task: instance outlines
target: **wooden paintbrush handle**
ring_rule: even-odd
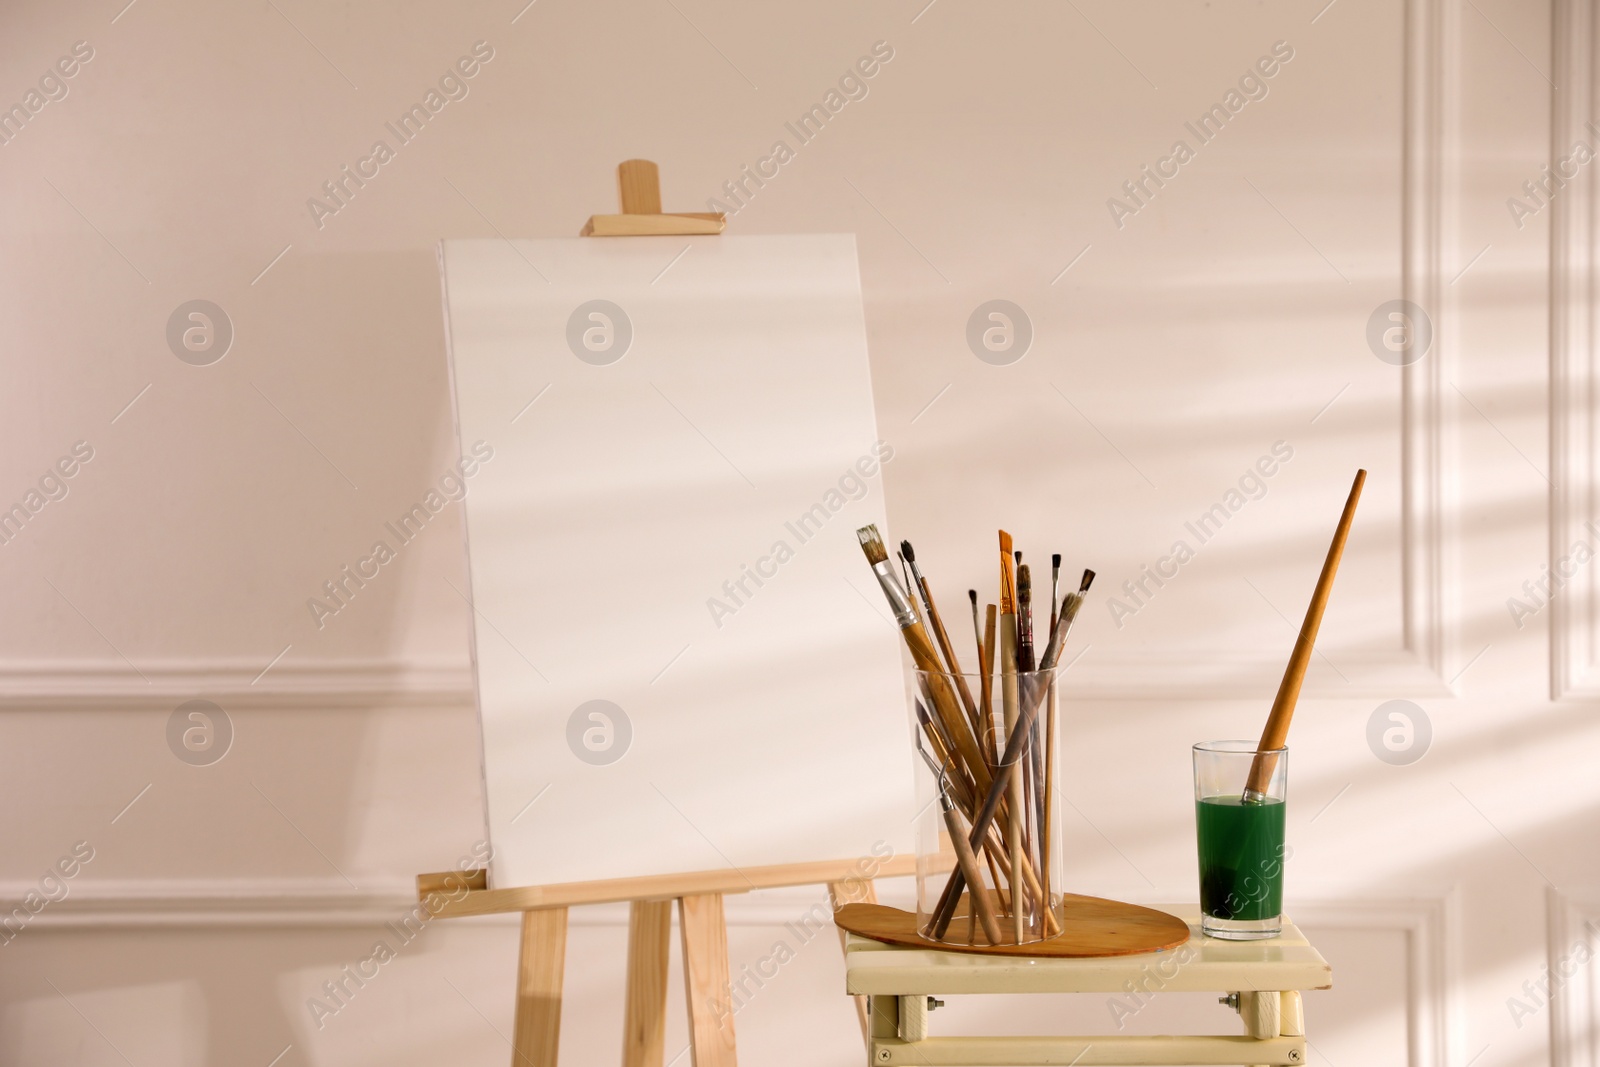
[[[927,677],[929,693],[935,712],[955,746],[957,755],[965,770],[982,790],[986,790],[991,779],[988,762],[984,758],[972,733],[971,724],[962,711],[937,652],[920,622],[912,622],[902,628],[902,634],[916,665]]]
[[[1329,599],[1367,473],[1363,468],[1357,472],[1276,697],[1261,737],[1246,786],[1246,794],[1264,795],[1276,765],[1276,757],[1268,754],[1284,747],[1291,720],[1312,654],[1322,618]]]
[[[1002,944],[1001,932],[986,892],[976,858],[959,821],[953,809],[945,808],[944,816],[953,849],[968,886],[968,899],[991,945]]]
[[[982,734],[977,706],[965,677],[961,672],[956,653],[926,581],[922,579],[920,589],[932,629],[945,663],[954,680],[959,697],[977,736],[981,741]]]

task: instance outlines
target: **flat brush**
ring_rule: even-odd
[[[918,670],[924,672],[934,710],[954,743],[957,755],[980,790],[986,788],[991,778],[988,765],[965,719],[936,650],[916,612],[913,602],[896,577],[885,546],[874,524],[858,529],[858,539],[894,615],[895,621]]]
[[[870,525],[857,530],[858,539],[894,615],[895,624],[903,630],[909,625],[916,622],[915,608],[909,596],[901,586],[888,560],[887,551],[875,526]],[[917,652],[913,649],[914,658]]]

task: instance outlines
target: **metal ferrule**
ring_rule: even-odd
[[[895,624],[902,629],[916,621],[916,614],[910,598],[897,579],[890,562],[886,560],[874,565],[873,569],[886,598],[895,614]]]

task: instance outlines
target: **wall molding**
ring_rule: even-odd
[[[1455,202],[1457,10],[1453,0],[1407,0],[1404,14],[1400,295],[1426,310],[1433,323],[1433,348],[1420,360],[1400,370],[1401,399],[1402,505],[1400,540],[1402,607],[1402,647],[1338,664],[1344,679],[1314,666],[1304,693],[1308,698],[1453,696],[1452,667],[1457,658],[1456,476],[1453,425],[1446,415],[1445,390],[1454,349],[1452,307],[1442,278]],[[280,662],[259,679],[266,658],[258,662],[197,660],[131,665],[121,660],[37,665],[0,663],[0,710],[164,708],[200,695],[226,706],[298,708],[386,705],[472,705],[474,688],[468,664],[413,665],[394,660],[337,660],[304,667]],[[1062,694],[1066,700],[1257,698],[1281,677],[1282,660],[1274,656],[1161,655],[1135,649],[1091,649]],[[1582,7],[1581,0],[1562,0],[1569,7]]]
[[[1092,645],[1083,651],[1082,660],[1068,667],[1060,693],[1063,702],[1119,700],[1185,700],[1256,699],[1275,690],[1283,674],[1283,658],[1246,653],[1170,655],[1137,649],[1101,649]],[[1455,693],[1444,677],[1411,651],[1338,660],[1332,669],[1320,657],[1314,658],[1302,693],[1304,699],[1390,698],[1400,694],[1415,697],[1448,697]]]
[[[1600,1067],[1600,964],[1600,960],[1592,959],[1555,990],[1550,998],[1549,1017],[1552,1067]],[[1579,942],[1588,943],[1592,954],[1600,949],[1600,904],[1570,897],[1553,887],[1547,888],[1547,966],[1554,970]]]
[[[1464,1024],[1459,982],[1460,905],[1456,889],[1440,897],[1385,899],[1328,900],[1297,903],[1291,911],[1296,925],[1355,930],[1400,931],[1406,936],[1407,948],[1406,1014],[1408,1042],[1407,1067],[1446,1067],[1458,1063]]]
[[[210,699],[228,708],[316,709],[334,707],[421,706],[473,706],[473,678],[468,664],[368,659],[328,660],[307,664],[279,662],[267,669],[267,662],[192,658],[131,665],[119,659],[40,662],[0,662],[0,711],[61,710],[168,710],[188,699]]]
[[[378,927],[398,920],[418,904],[409,878],[375,880],[365,892],[353,892],[336,879],[254,879],[99,882],[78,885],[65,900],[44,907],[17,937],[49,936],[51,931],[192,928]],[[1406,937],[1406,981],[1407,1067],[1446,1067],[1459,1062],[1463,1021],[1459,998],[1460,908],[1456,890],[1439,897],[1305,900],[1294,903],[1290,918],[1302,927],[1399,932]],[[1592,965],[1552,1002],[1554,1067],[1600,1067],[1594,1048],[1600,1032],[1595,1025]],[[733,895],[725,900],[727,922],[734,927],[780,927],[814,915],[814,905],[829,906],[826,888],[820,885]],[[1561,929],[1552,917],[1551,952],[1565,952],[1572,942],[1568,929],[1583,930],[1599,909],[1581,909],[1552,891],[1550,914],[1563,916]],[[626,928],[629,919],[625,903],[572,908],[569,922],[578,927]],[[515,913],[450,920],[450,924],[504,927],[506,937],[513,937],[521,918]],[[33,885],[12,879],[0,884],[0,914],[8,912]],[[1163,909],[1193,908],[1152,899],[1141,903]],[[891,898],[903,878],[879,881]]]
[[[1592,165],[1552,199],[1550,220],[1549,417],[1550,428],[1549,567],[1553,570],[1579,539],[1594,544],[1597,518],[1595,447],[1597,442],[1593,252],[1596,184]],[[1592,144],[1595,136],[1585,127],[1596,113],[1597,61],[1596,22],[1591,0],[1556,0],[1552,14],[1553,77],[1555,85],[1572,87],[1572,91],[1551,93],[1551,166],[1580,138]],[[1584,567],[1551,599],[1550,690],[1552,700],[1600,698],[1600,659],[1597,655],[1596,605],[1600,603],[1597,566]]]
[[[1402,491],[1399,553],[1401,569],[1402,631],[1399,648],[1338,663],[1338,674],[1315,662],[1303,695],[1310,698],[1454,696],[1458,657],[1457,447],[1446,391],[1455,350],[1455,306],[1443,277],[1445,262],[1454,263],[1459,98],[1457,74],[1459,9],[1455,0],[1407,0],[1404,6],[1402,152],[1400,296],[1425,310],[1432,324],[1433,346],[1421,359],[1399,370]],[[1244,655],[1233,657],[1196,653],[1171,655],[1136,649],[1096,649],[1086,655],[1071,685],[1062,686],[1063,700],[1258,698],[1275,687],[1283,669],[1282,658]]]
[[[221,927],[248,928],[381,926],[399,919],[418,903],[408,878],[373,881],[368,891],[353,892],[336,879],[259,879],[106,881],[75,886],[65,900],[44,907],[18,935],[18,939],[48,935],[51,931]],[[1461,1018],[1456,999],[1460,907],[1454,891],[1441,897],[1307,900],[1296,903],[1290,917],[1303,927],[1400,932],[1406,937],[1408,1067],[1445,1067],[1457,1061]],[[817,885],[726,897],[727,923],[741,927],[780,927],[813,914],[813,905],[827,906],[827,888]],[[570,920],[574,926],[625,928],[629,918],[625,903],[573,908]],[[464,923],[502,927],[511,938],[520,920],[516,913],[449,920],[452,925]],[[0,908],[8,912],[32,885],[14,880],[0,883]],[[1570,1009],[1559,1018],[1592,1047],[1596,1035],[1587,1012],[1575,1020]],[[1598,1067],[1594,1056],[1556,1060],[1557,1067]],[[1148,906],[1171,909],[1193,908],[1160,901],[1144,901]]]
[[[1425,310],[1433,324],[1432,350],[1401,370],[1403,651],[1413,658],[1428,680],[1451,687],[1450,664],[1454,661],[1458,612],[1456,533],[1458,505],[1454,425],[1446,415],[1445,386],[1454,358],[1454,308],[1442,279],[1447,252],[1454,262],[1455,177],[1459,172],[1457,138],[1459,98],[1455,59],[1459,54],[1459,6],[1451,0],[1408,0],[1405,7],[1403,150],[1401,220],[1401,296]]]

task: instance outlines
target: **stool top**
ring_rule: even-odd
[[[1162,991],[1221,992],[1331,988],[1331,966],[1286,917],[1279,937],[1254,941],[1227,941],[1201,935],[1198,908],[1193,905],[1163,908],[1188,922],[1192,939],[1172,950],[1111,957],[1052,959],[995,956],[895,946],[847,933],[846,940],[846,993],[880,995],[1095,992],[1127,993],[1129,980],[1144,994]]]

